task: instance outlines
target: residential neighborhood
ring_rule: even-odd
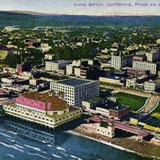
[[[138,152],[134,145],[138,143],[138,147],[144,146],[153,146],[153,150],[149,151],[145,148],[139,154],[155,157],[160,155],[158,150],[160,143],[160,35],[159,37],[160,29],[158,28],[153,31],[150,27],[144,26],[121,27],[109,26],[94,27],[80,26],[76,28],[71,26],[22,28],[17,26],[6,26],[0,28],[0,119],[7,117],[13,117],[24,123],[25,122],[55,130],[68,125],[74,133],[80,134],[107,143],[123,147]],[[28,132],[20,128],[19,132],[28,134]],[[12,126],[11,128],[17,131],[17,128]],[[129,141],[134,144],[129,146]],[[37,135],[44,139],[38,133]],[[31,133],[31,137],[35,137]]]

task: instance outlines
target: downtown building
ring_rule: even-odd
[[[150,71],[150,74],[156,75],[157,73],[157,64],[155,63],[153,63],[145,61],[141,61],[133,60],[133,69],[137,70],[146,71]]]
[[[45,64],[45,69],[46,71],[57,72],[62,69],[64,69],[65,70],[67,65],[72,63],[71,62],[70,60],[56,60],[54,61],[46,61]]]
[[[69,105],[74,106],[80,106],[82,105],[82,101],[88,99],[99,96],[99,81],[88,80],[84,79],[73,78],[71,79],[64,80],[57,82],[51,82],[50,87],[50,89],[54,91],[56,95],[63,98]]]
[[[119,56],[121,55],[115,56],[117,55],[112,55],[111,58],[111,62],[110,66],[117,70],[121,70],[122,68],[127,66],[128,62],[128,61],[127,57]]]

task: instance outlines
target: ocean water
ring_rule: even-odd
[[[10,129],[8,126],[12,125],[21,129],[21,127],[26,127],[26,130],[30,132],[27,125],[25,124],[19,124],[20,122],[16,123],[10,120],[3,120],[3,122],[0,118],[0,160],[147,160],[147,158],[145,158],[129,153],[118,150],[111,147],[91,140],[81,137],[69,134],[62,131],[54,131],[52,132],[48,131],[52,138],[52,143],[39,140],[34,140],[36,139],[26,137],[25,134],[21,134],[18,130]],[[39,131],[43,136],[45,133],[45,131],[39,130]],[[33,129],[32,132],[34,132]]]

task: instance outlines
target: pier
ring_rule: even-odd
[[[13,123],[9,122],[9,124],[6,123],[5,125],[8,130],[13,131],[17,133],[22,136],[32,139],[33,139],[40,142],[49,144],[54,145],[54,135],[37,129],[35,129],[31,127],[22,125],[22,124]]]

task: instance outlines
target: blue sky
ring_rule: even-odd
[[[30,11],[46,13],[57,14],[62,14],[87,15],[160,15],[160,1],[158,0],[0,0],[0,10],[15,10]],[[116,2],[123,3],[124,3],[128,6],[120,6],[122,7],[116,6],[112,7],[109,5],[116,3]],[[139,3],[143,2],[144,3],[148,3],[148,6],[134,5],[138,2]],[[94,3],[94,4],[98,3],[98,5],[93,6],[89,6],[89,3]],[[156,4],[156,6],[150,6],[151,4],[152,3]],[[132,6],[127,5],[129,2]],[[84,5],[82,6],[78,6],[79,4]]]

